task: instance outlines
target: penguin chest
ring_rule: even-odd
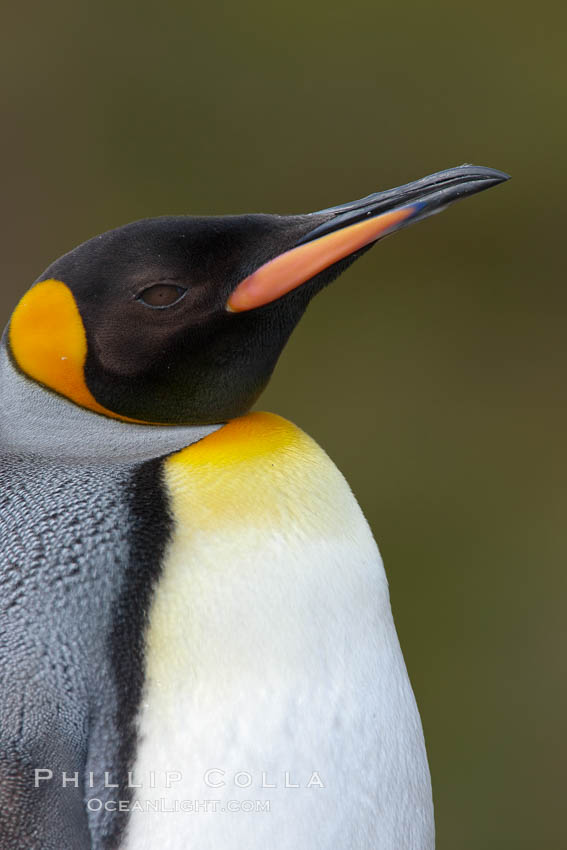
[[[150,613],[146,642],[145,692],[139,718],[138,750],[132,778],[136,786],[125,847],[251,848],[430,847],[426,840],[411,844],[409,824],[417,818],[425,837],[430,819],[430,787],[420,723],[392,621],[386,580],[375,542],[355,500],[338,470],[312,440],[285,420],[268,414],[253,414],[232,423],[165,461],[164,474],[175,526]]]

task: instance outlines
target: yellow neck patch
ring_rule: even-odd
[[[82,320],[74,298],[69,288],[61,281],[50,279],[38,283],[23,296],[12,315],[9,332],[9,343],[12,354],[19,368],[31,378],[64,396],[79,405],[112,418],[130,422],[138,421],[112,412],[98,403],[86,385],[84,374],[84,368],[87,352],[87,340]]]
[[[168,461],[174,465],[197,468],[211,467],[225,470],[240,464],[248,464],[253,461],[261,461],[280,452],[285,453],[309,439],[294,425],[278,415],[264,412],[254,412],[232,420],[216,431],[172,456]]]
[[[164,464],[166,486],[171,499],[173,514],[177,518],[182,535],[196,533],[197,529],[218,534],[219,529],[236,526],[242,528],[260,523],[263,528],[289,526],[289,517],[296,516],[298,525],[313,512],[312,502],[335,491],[340,474],[317,444],[296,426],[279,416],[269,413],[255,412],[233,420],[203,439],[170,456]]]

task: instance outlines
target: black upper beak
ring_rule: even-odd
[[[318,211],[311,215],[318,216],[328,214],[330,218],[306,234],[297,244],[302,244],[361,220],[368,218],[417,201],[423,205],[407,220],[408,224],[436,213],[453,202],[482,191],[510,179],[509,175],[496,169],[465,164],[436,173],[396,188],[371,194],[359,200]]]

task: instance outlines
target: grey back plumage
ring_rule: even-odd
[[[128,799],[127,775],[135,750],[134,721],[143,685],[143,643],[146,618],[170,532],[171,521],[161,481],[161,457],[194,441],[215,428],[153,427],[121,423],[84,410],[27,380],[16,371],[3,350],[0,367],[4,405],[0,415],[0,797],[0,830],[4,847],[49,850],[116,847],[126,816],[103,810],[107,799]],[[52,769],[54,778],[34,784],[36,769]],[[89,810],[87,799],[102,800],[103,807]],[[104,786],[118,782],[119,789]],[[105,784],[105,771],[112,772]]]

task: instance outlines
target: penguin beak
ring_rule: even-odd
[[[243,312],[265,305],[278,299],[314,277],[321,272],[391,233],[440,211],[453,202],[491,187],[509,179],[509,175],[494,169],[469,165],[464,165],[437,173],[397,188],[370,195],[362,199],[311,214],[317,223],[295,246],[267,262],[239,283],[229,297],[226,308],[230,312]]]

